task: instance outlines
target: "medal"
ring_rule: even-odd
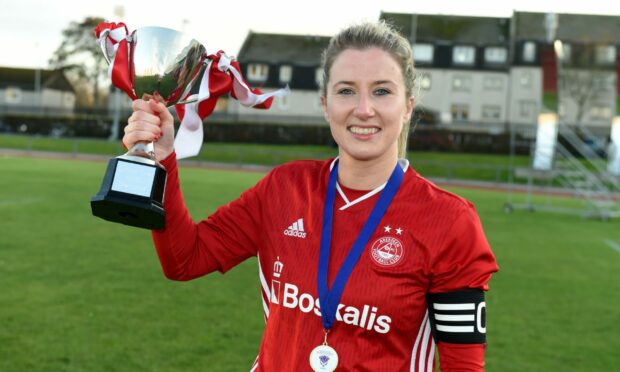
[[[398,190],[404,176],[404,170],[397,163],[388,181],[380,195],[363,227],[337,273],[331,289],[327,285],[328,264],[331,242],[333,214],[338,172],[338,163],[336,162],[331,171],[329,177],[324,207],[317,279],[321,316],[325,332],[324,343],[314,348],[310,354],[310,365],[314,371],[329,372],[334,371],[338,363],[338,356],[334,348],[327,345],[327,335],[332,328],[339,303],[345,286],[367,243],[377,227]]]
[[[314,372],[331,372],[335,370],[337,366],[338,362],[338,356],[335,350],[331,347],[327,345],[320,345],[313,349],[310,355],[310,365]]]
[[[339,359],[336,351],[331,347],[327,344],[327,335],[329,331],[326,330],[323,344],[318,346],[314,348],[310,354],[309,360],[311,368],[316,372],[331,372],[335,370],[338,364]]]

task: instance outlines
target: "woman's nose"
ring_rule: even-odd
[[[354,115],[360,119],[364,120],[374,116],[374,108],[371,99],[366,95],[363,94],[359,96],[359,99],[355,108]]]

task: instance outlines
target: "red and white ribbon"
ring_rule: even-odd
[[[101,38],[105,37],[105,45],[107,56],[112,56],[108,71],[108,74],[112,81],[113,85],[122,90],[133,100],[137,98],[133,89],[129,60],[129,44],[127,39],[129,34],[127,27],[124,23],[103,22],[95,27],[94,31],[99,43],[101,43]]]
[[[117,47],[119,42],[127,37],[128,33],[128,29],[124,23],[120,23],[102,22],[95,27],[94,31],[99,43],[106,32],[107,32],[106,39],[106,48],[108,56],[116,54]]]
[[[240,67],[237,61],[227,56],[222,50],[216,54],[208,56],[206,69],[201,81],[198,94],[188,96],[186,100],[198,99],[196,102],[184,105],[176,105],[177,114],[181,120],[181,125],[175,139],[175,146],[176,156],[180,159],[197,155],[200,150],[203,139],[202,121],[213,112],[218,99],[221,95],[230,93],[231,97],[239,101],[242,105],[259,109],[269,109],[274,98],[286,95],[289,91],[288,87],[269,93],[263,93],[259,90],[250,88],[240,72]]]
[[[212,113],[219,97],[229,93],[231,97],[239,101],[242,105],[259,109],[269,109],[275,97],[281,97],[289,93],[288,87],[269,93],[263,93],[258,89],[251,89],[241,74],[239,62],[226,55],[222,50],[215,54],[207,56],[205,71],[201,80],[198,94],[189,95],[189,86],[184,93],[183,101],[195,101],[187,104],[179,104],[175,106],[178,115],[181,120],[181,124],[175,139],[175,146],[176,156],[180,159],[197,155],[200,151],[203,140],[202,121]],[[101,44],[101,37],[106,37],[105,44],[108,56],[113,55],[110,65],[109,72],[113,85],[122,90],[133,100],[137,99],[133,87],[129,57],[130,53],[130,46],[128,29],[124,23],[114,23],[102,22],[95,29],[95,34]]]

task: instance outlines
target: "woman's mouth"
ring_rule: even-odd
[[[351,126],[347,128],[350,132],[356,135],[366,136],[374,134],[379,132],[381,128],[375,127],[365,127],[355,126]]]

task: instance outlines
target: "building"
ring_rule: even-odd
[[[34,116],[49,115],[67,115],[74,113],[76,101],[76,94],[73,88],[62,71],[56,70],[32,69],[0,67],[0,116],[25,114]]]
[[[608,133],[612,118],[618,110],[618,101],[620,62],[617,49],[620,44],[620,17],[577,14],[554,14],[523,12],[515,12],[511,18],[498,18],[382,13],[380,17],[394,24],[412,43],[419,76],[418,84],[420,91],[419,104],[439,111],[443,122],[453,129],[494,132],[501,131],[504,124],[529,125],[537,123],[539,113],[543,111],[558,111],[563,124],[575,127],[586,127],[602,134]]]
[[[250,31],[241,48],[237,58],[239,62],[244,76],[251,87],[272,91],[288,85],[291,91],[286,97],[277,98],[269,110],[258,110],[244,107],[234,100],[229,100],[228,104],[227,113],[241,121],[263,122],[270,123],[287,123],[301,125],[326,125],[321,108],[319,94],[319,83],[323,73],[320,68],[322,51],[326,48],[330,38],[326,36],[296,35],[257,33]]]
[[[510,17],[479,17],[381,12],[379,17],[394,25],[412,43],[417,72],[417,108],[437,118],[442,127],[453,131],[498,134],[506,131],[511,124],[535,125],[541,111],[559,111],[562,122],[571,126],[586,127],[604,135],[608,133],[612,117],[619,112],[620,70],[619,46],[620,42],[620,16],[516,12]],[[286,99],[277,99],[272,109],[265,111],[247,109],[231,101],[227,112],[243,122],[288,122],[292,124],[324,124],[317,94],[321,53],[329,41],[329,37],[269,34],[249,32],[238,58],[250,84],[271,90],[290,85],[291,93]]]
[[[561,123],[576,127],[588,127],[596,132],[608,134],[612,119],[618,109],[618,92],[620,87],[617,77],[620,72],[620,61],[618,54],[620,43],[620,17],[614,16],[576,14],[552,14],[521,12],[514,12],[512,19],[512,35],[514,54],[511,70],[512,89],[511,93],[512,101],[510,118],[514,123],[525,124],[532,121],[532,115],[536,115],[541,111],[558,111]],[[543,89],[537,94],[532,89]]]
[[[452,129],[462,131],[479,131],[502,132],[508,119],[509,107],[509,76],[510,18],[502,18],[388,13],[383,12],[379,17],[394,25],[412,43],[417,73],[417,105],[439,113],[440,121]]]

